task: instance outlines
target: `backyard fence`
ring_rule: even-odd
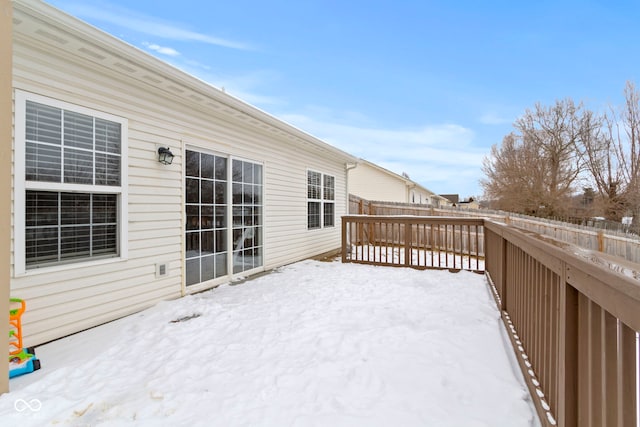
[[[621,259],[601,258],[597,252],[578,251],[572,246],[525,230],[479,218],[384,216],[353,215],[342,217],[342,260],[346,262],[426,268],[484,270],[510,337],[515,352],[543,426],[598,426],[637,427],[637,402],[639,395],[637,378],[639,345],[637,335],[640,330],[640,276],[636,266]]]

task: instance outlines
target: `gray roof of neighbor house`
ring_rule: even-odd
[[[459,203],[459,195],[457,194],[442,194],[439,196],[441,196],[447,199],[453,203]]]

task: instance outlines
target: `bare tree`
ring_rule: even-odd
[[[624,183],[623,195],[625,204],[633,216],[633,221],[632,226],[636,231],[640,231],[640,94],[632,82],[627,82],[624,93],[625,95],[625,103],[621,113],[621,125],[624,129],[624,138],[618,133],[616,149]]]
[[[542,216],[565,216],[570,205],[569,201],[580,173],[583,169],[583,150],[581,141],[597,124],[592,112],[586,109],[580,104],[576,106],[571,99],[564,99],[548,107],[537,104],[533,110],[527,110],[514,124],[515,131],[505,138],[500,148],[494,146],[489,157],[484,162],[485,180],[481,181],[487,196],[499,201],[500,208],[526,213],[532,213]]]
[[[589,181],[594,184],[598,194],[598,204],[602,206],[602,211],[607,220],[620,221],[625,211],[623,198],[620,192],[623,181],[623,172],[620,166],[618,152],[618,128],[615,117],[615,111],[598,117],[592,114],[585,118],[586,124],[583,128],[583,133],[581,137],[585,166],[589,173]]]
[[[496,145],[492,146],[491,154],[483,159],[483,170],[487,179],[480,180],[484,191],[484,197],[492,200],[495,208],[515,212],[530,214],[536,214],[543,202],[544,184],[544,178],[547,173],[545,164],[541,159],[540,154],[535,146],[514,132],[504,137],[500,148]]]
[[[547,165],[547,174],[544,181],[544,196],[543,203],[546,208],[546,216],[556,216],[566,214],[567,202],[574,189],[574,185],[583,167],[581,146],[580,142],[583,135],[587,132],[592,114],[580,104],[576,106],[572,100],[568,98],[557,102],[548,108],[537,103],[533,111],[527,110],[524,115],[515,122],[514,126],[525,140],[529,140],[537,149]]]
[[[632,227],[640,233],[640,93],[632,82],[627,82],[624,92],[625,102],[623,106],[599,115],[585,108],[582,103],[577,105],[570,99],[561,100],[548,107],[538,103],[533,110],[527,109],[522,117],[514,123],[514,131],[503,139],[501,146],[493,146],[489,155],[484,159],[483,168],[486,177],[481,183],[485,191],[485,198],[497,201],[497,207],[502,209],[545,216],[563,216],[579,180],[585,180],[597,190],[597,197],[588,196],[608,219],[618,221],[627,213],[633,216]]]

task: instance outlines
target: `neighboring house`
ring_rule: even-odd
[[[409,203],[426,204],[437,208],[441,207],[450,206],[451,204],[447,199],[440,196],[434,193],[422,186],[414,182],[414,186],[410,189],[410,198]]]
[[[403,203],[425,204],[440,207],[446,200],[413,181],[405,174],[399,175],[371,162],[360,159],[356,167],[349,170],[349,193],[367,200]]]
[[[355,163],[357,159],[107,34],[44,3],[18,0],[13,3],[13,89],[14,111],[13,237],[11,243],[11,295],[27,300],[27,311],[23,317],[26,346],[42,343],[139,311],[161,300],[201,291],[231,280],[340,248],[340,219],[347,209],[347,165]],[[159,163],[159,148],[168,148],[175,157],[170,165]]]
[[[444,194],[440,196],[446,198],[450,202],[452,206],[457,207],[464,209],[479,209],[479,202],[472,197],[461,201],[458,194]]]
[[[453,206],[457,206],[457,205],[459,202],[459,195],[457,194],[442,194],[440,196],[448,200]]]
[[[478,201],[471,197],[470,198],[459,202],[457,206],[463,209],[475,209],[475,210],[479,209],[479,205]]]

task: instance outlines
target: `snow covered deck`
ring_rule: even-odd
[[[46,425],[241,426],[530,426],[539,423],[498,311],[483,276],[469,272],[427,271],[328,262],[304,261],[236,286],[224,285],[211,291],[160,304],[147,311],[37,348],[44,368],[32,374],[11,380],[11,392],[0,397],[0,417],[3,425],[38,426]]]
[[[484,270],[489,281],[520,366],[541,422],[544,427],[563,426],[602,425],[638,427],[638,402],[640,398],[640,348],[638,336],[640,329],[640,284],[637,266],[623,267],[624,260],[604,257],[602,253],[582,249],[533,232],[479,218],[465,218],[404,215],[351,215],[342,217],[342,262],[423,269]]]

